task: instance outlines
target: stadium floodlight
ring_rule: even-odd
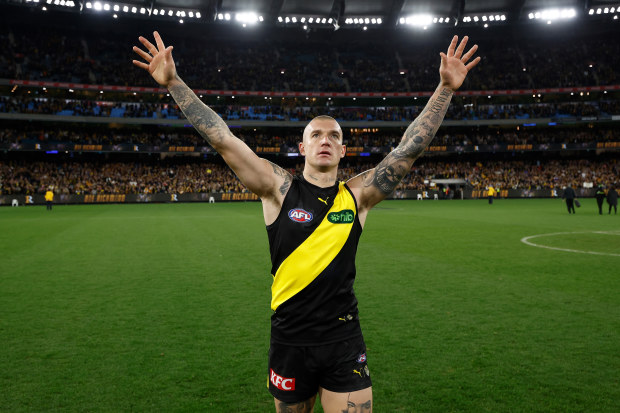
[[[93,4],[95,10],[100,11],[102,10],[102,4],[98,1],[94,2],[94,6]]]
[[[431,24],[432,22],[433,17],[431,15],[425,14],[415,14],[409,16],[405,18],[405,23],[409,25],[416,26],[420,26],[425,27]]]
[[[127,13],[128,11],[129,13],[129,7],[127,6],[123,6],[123,12]]]
[[[256,13],[252,12],[239,12],[241,13],[236,13],[235,18],[235,20],[241,23],[250,24],[254,24],[258,22],[259,21],[258,16]]]
[[[227,21],[229,21],[231,19],[231,15],[229,13],[225,13],[224,15],[224,19]]]
[[[200,12],[196,12],[195,15],[196,18],[199,19],[201,18],[201,14]]]
[[[87,2],[86,4],[86,8],[89,9],[93,8],[92,7],[92,3],[91,2]],[[51,2],[51,0],[48,0],[47,3],[50,4]]]
[[[109,11],[110,9],[110,4],[106,3],[103,6],[104,11]]]
[[[120,6],[116,4],[116,5],[113,6],[113,10],[116,12],[119,12],[120,10]]]
[[[559,20],[563,20],[575,18],[577,15],[575,8],[568,8],[562,9],[552,8],[550,9],[545,9],[534,12],[530,12],[528,15],[529,19],[536,19],[545,20],[549,25],[551,21]],[[599,14],[598,11],[597,9],[597,14]]]
[[[282,16],[280,16],[279,15],[278,20],[280,23],[284,21],[283,20]]]

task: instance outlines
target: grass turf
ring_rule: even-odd
[[[53,411],[74,412],[272,412],[274,403],[266,390],[271,278],[267,239],[259,203],[181,204],[57,206],[49,213],[44,206],[0,209],[0,411],[15,412]],[[358,252],[356,287],[372,379],[376,412],[616,412],[620,403],[620,216],[598,215],[594,200],[585,199],[575,215],[568,215],[561,200],[499,200],[491,206],[484,200],[456,201],[386,201],[369,214]],[[532,247],[519,241],[525,236],[574,231],[530,240],[554,248],[604,252],[605,256]]]

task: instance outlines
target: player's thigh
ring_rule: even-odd
[[[312,413],[314,410],[314,406],[316,398],[316,395],[309,399],[302,402],[296,403],[289,403],[281,401],[275,398],[274,399],[276,409],[276,413]]]
[[[364,389],[356,391],[343,393],[334,392],[321,388],[319,390],[320,401],[325,413],[340,413],[344,412],[351,413],[372,413],[372,386]]]

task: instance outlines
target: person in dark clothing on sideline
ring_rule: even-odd
[[[598,185],[595,195],[597,204],[598,206],[599,214],[602,215],[602,208],[606,195],[604,189],[602,185]]]
[[[574,215],[575,213],[574,201],[575,199],[575,192],[571,186],[569,184],[564,190],[562,197],[562,199],[566,199],[565,200],[569,214],[573,213]]]
[[[609,210],[608,214],[610,214],[613,206],[614,210],[614,214],[617,214],[618,194],[614,187],[611,187],[608,192],[607,195],[607,202],[609,206]]]

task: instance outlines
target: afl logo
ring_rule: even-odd
[[[289,218],[295,222],[301,222],[299,223],[307,222],[311,221],[313,219],[313,215],[310,213],[302,209],[298,208],[289,211],[288,214]]]

